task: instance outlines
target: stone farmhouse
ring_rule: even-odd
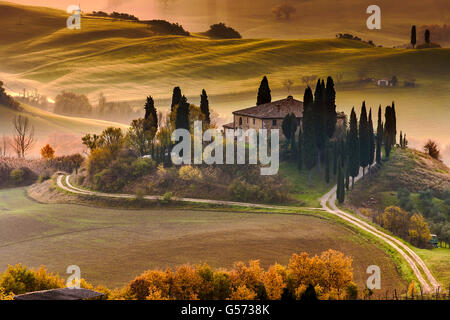
[[[253,129],[257,130],[260,129],[279,129],[282,133],[282,123],[287,114],[293,113],[296,117],[298,127],[300,128],[303,115],[303,102],[295,99],[291,96],[288,96],[287,98],[272,102],[236,111],[233,112],[233,122],[223,125],[224,130],[229,129],[240,129],[244,130]],[[345,122],[345,114],[342,112],[338,112],[337,115],[338,124]],[[280,134],[280,138],[284,138],[284,135]]]

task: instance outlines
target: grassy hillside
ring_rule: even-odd
[[[87,133],[99,133],[109,126],[119,127],[125,129],[126,125],[106,121],[83,118],[70,117],[59,115],[30,106],[22,104],[23,110],[19,112],[11,109],[4,106],[0,105],[0,131],[3,135],[12,136],[13,130],[12,119],[19,114],[26,116],[30,119],[30,124],[34,127],[36,142],[33,149],[30,153],[33,155],[37,155],[40,149],[44,144],[49,143],[55,148],[57,156],[73,152],[80,152],[82,148],[81,141],[81,136]],[[9,149],[9,154],[12,155],[13,151]]]
[[[356,184],[354,190],[349,192],[346,205],[352,209],[368,209],[372,212],[382,212],[386,207],[391,205],[400,206],[400,202],[396,195],[402,188],[411,191],[410,198],[414,208],[410,211],[422,213],[430,227],[432,233],[438,234],[438,240],[442,240],[435,228],[443,225],[450,220],[450,207],[444,203],[443,199],[445,190],[450,190],[450,169],[441,162],[433,159],[424,153],[409,149],[395,149],[388,161],[375,173],[371,177],[367,177]],[[442,285],[447,288],[450,283],[450,249],[446,248],[432,249],[419,249],[411,246],[425,261]],[[433,195],[431,200],[438,213],[426,213],[423,203],[420,199],[419,192],[432,189]]]
[[[0,3],[0,29],[3,33],[0,39],[1,78],[13,90],[20,93],[23,88],[38,88],[41,93],[52,97],[64,90],[87,94],[95,104],[99,92],[105,93],[109,100],[135,100],[135,106],[140,106],[148,94],[153,96],[159,109],[168,108],[173,86],[179,86],[192,103],[198,103],[202,87],[207,90],[212,108],[219,113],[222,123],[231,118],[231,111],[254,105],[258,85],[262,76],[268,75],[274,99],[285,97],[289,92],[283,84],[289,79],[295,82],[289,93],[301,98],[305,85],[301,80],[303,76],[316,75],[320,77],[341,73],[344,77],[337,85],[337,108],[348,113],[353,106],[359,107],[364,99],[369,107],[376,108],[380,104],[384,106],[395,100],[398,116],[398,127],[406,131],[411,145],[418,148],[426,138],[437,139],[444,149],[449,144],[450,129],[446,123],[450,113],[450,48],[416,50],[373,47],[360,41],[333,39],[286,40],[259,39],[213,40],[194,34],[190,37],[154,35],[144,24],[94,17],[82,17],[82,30],[68,30],[65,26],[66,12]],[[389,79],[395,75],[399,80],[399,88],[380,88],[372,83],[365,84],[360,82],[361,78]],[[416,79],[417,88],[404,88],[403,81]],[[17,24],[19,20],[27,22],[28,28]],[[450,153],[444,158],[450,162]]]
[[[444,192],[450,188],[450,168],[440,162],[421,152],[410,149],[402,149],[398,148],[393,151],[390,158],[373,176],[369,177],[355,185],[355,190],[349,194],[350,201],[355,205],[366,202],[371,197],[373,197],[372,205],[380,209],[384,209],[385,203],[385,195],[389,198],[390,192],[396,193],[399,189],[405,188],[414,193],[431,189],[437,194],[442,196]]]

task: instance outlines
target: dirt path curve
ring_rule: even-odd
[[[331,213],[360,228],[382,240],[388,244],[404,257],[405,259],[411,267],[414,273],[419,281],[424,293],[431,293],[437,290],[440,286],[428,268],[419,256],[406,245],[397,239],[383,232],[359,218],[340,210],[336,205],[336,192],[337,188],[335,185],[330,191],[321,198],[321,202],[322,208]],[[429,282],[429,283],[424,279],[417,265],[421,267],[425,274]],[[354,179],[357,181],[362,178],[362,170],[359,175]]]
[[[216,200],[204,199],[184,198],[172,197],[171,200],[185,202],[204,203],[209,204],[222,205],[237,206],[254,208],[275,209],[286,209],[293,210],[291,209],[312,210],[324,210],[321,208],[308,208],[288,206],[274,206],[262,204],[247,203],[243,202],[239,202]],[[59,175],[57,179],[57,183],[58,187],[66,191],[77,194],[86,195],[91,195],[101,197],[112,198],[116,198],[133,199],[137,196],[129,194],[112,194],[93,191],[85,189],[82,189],[72,185],[70,181],[70,175]],[[144,199],[151,200],[163,200],[163,196],[144,196]],[[63,179],[65,177],[65,186],[63,183]]]

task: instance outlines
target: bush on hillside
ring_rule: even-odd
[[[150,29],[154,32],[158,34],[175,35],[186,36],[190,36],[190,33],[183,28],[181,24],[175,23],[171,23],[165,20],[149,20],[144,22],[149,25]]]
[[[225,39],[238,39],[242,38],[242,37],[239,32],[234,29],[230,27],[228,27],[223,23],[217,23],[219,24],[214,24],[210,26],[210,28],[205,34],[210,37],[212,38]]]

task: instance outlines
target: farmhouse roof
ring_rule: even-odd
[[[303,102],[295,99],[291,96],[288,96],[287,98],[269,103],[263,104],[245,109],[239,110],[233,112],[234,115],[239,115],[252,117],[266,119],[280,119],[284,118],[287,114],[294,113],[296,117],[301,118],[303,113]]]

